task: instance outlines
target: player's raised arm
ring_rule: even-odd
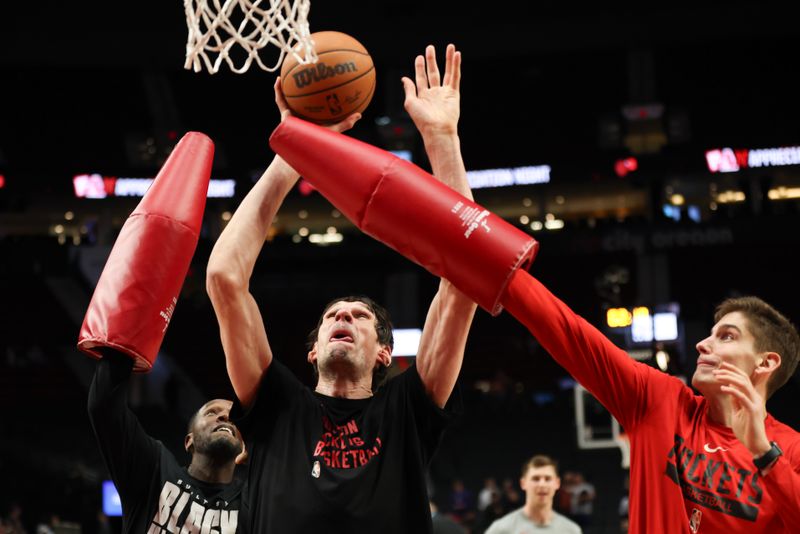
[[[461,154],[457,127],[460,111],[461,54],[451,43],[446,50],[446,63],[443,78],[440,74],[433,46],[427,46],[424,57],[419,55],[415,60],[415,82],[405,76],[402,80],[405,92],[405,107],[422,136],[434,175],[442,182],[468,198],[472,199]],[[477,305],[448,281],[442,278],[439,289],[432,302],[426,318],[417,358],[417,369],[431,399],[439,406],[444,406],[454,387],[462,365],[467,336]]]
[[[237,396],[244,406],[248,406],[252,401],[263,373],[271,363],[272,355],[260,310],[249,289],[250,278],[272,222],[285,197],[299,178],[299,174],[277,155],[262,176],[245,197],[218,239],[210,256],[207,273],[207,287],[220,327],[220,333],[229,375]],[[276,102],[283,118],[291,114],[281,91],[280,78],[274,84]],[[355,113],[331,128],[340,131],[348,130],[361,116]]]

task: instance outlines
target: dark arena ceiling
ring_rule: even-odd
[[[400,76],[410,74],[414,57],[430,42],[441,50],[453,42],[464,52],[461,132],[468,169],[551,163],[567,169],[561,179],[580,183],[605,172],[626,147],[604,137],[603,128],[615,124],[625,133],[628,127],[620,111],[625,105],[663,104],[665,121],[683,130],[673,133],[661,151],[650,156],[676,170],[692,170],[692,152],[720,146],[780,146],[797,142],[800,112],[795,83],[798,34],[794,10],[774,2],[695,3],[692,7],[666,4],[659,7],[582,5],[558,2],[505,2],[489,6],[452,1],[315,1],[310,8],[311,30],[339,30],[357,37],[372,54],[379,77],[376,95],[354,135],[381,144],[374,120],[381,116],[404,119]],[[218,168],[243,181],[251,170],[262,168],[271,156],[265,140],[277,121],[271,90],[273,75],[253,69],[243,75],[195,73],[183,69],[187,28],[181,1],[146,0],[139,2],[8,2],[0,19],[0,106],[0,164],[8,177],[11,169],[31,180],[56,186],[76,172],[125,173],[147,165],[131,158],[126,147],[141,136],[154,136],[159,143],[166,132],[205,131],[219,147]]]

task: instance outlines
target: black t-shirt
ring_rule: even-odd
[[[108,355],[98,363],[89,395],[89,415],[103,456],[121,499],[123,514],[123,533],[152,534],[186,532],[216,534],[234,534],[239,521],[242,481],[236,479],[230,484],[210,484],[194,479],[163,445],[146,434],[127,405],[127,388],[133,361],[120,355]]]
[[[235,401],[232,416],[248,439],[249,461],[246,530],[253,533],[303,534],[316,532],[357,534],[364,533],[424,533],[432,531],[425,475],[425,469],[438,444],[441,433],[451,416],[454,399],[443,409],[438,408],[427,395],[414,366],[387,382],[373,397],[365,399],[332,398],[312,391],[300,383],[285,366],[274,360],[263,376],[255,401],[246,414]]]

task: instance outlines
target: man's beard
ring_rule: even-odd
[[[223,435],[214,437],[213,433],[209,438],[195,444],[195,453],[199,452],[218,461],[226,461],[235,458],[243,450],[240,443],[231,441],[228,437]]]

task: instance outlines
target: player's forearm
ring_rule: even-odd
[[[247,284],[277,211],[299,176],[291,167],[277,155],[265,172],[244,199],[221,234],[212,251],[208,266],[209,278],[217,274],[231,277],[243,284]]]
[[[416,361],[417,369],[428,394],[435,404],[441,407],[445,405],[453,390],[462,366],[467,337],[476,309],[477,305],[448,281],[442,280],[438,291],[431,304],[425,323]]]
[[[680,384],[667,375],[653,371],[650,367],[637,363],[608,339],[598,330],[569,308],[537,280],[523,271],[518,271],[507,288],[504,303],[507,310],[523,323],[550,355],[601,402],[627,429],[635,423],[635,418],[648,411],[649,398],[646,394],[646,389],[659,390],[654,381]]]
[[[443,407],[453,390],[462,366],[467,336],[476,310],[477,305],[448,281],[442,278],[438,291],[431,304],[425,324],[417,358],[417,369],[430,397],[437,406]],[[473,199],[466,177],[466,172],[461,155],[459,138],[455,131],[440,131],[436,132],[423,132],[423,138],[434,176],[442,182],[469,199]]]
[[[129,356],[112,349],[103,348],[103,359],[97,362],[94,376],[90,388],[88,400],[88,408],[89,418],[102,453],[109,468],[118,480],[125,471],[127,451],[150,440],[141,428],[134,414],[128,406],[128,390],[134,362]]]
[[[127,356],[106,348],[104,352],[104,358],[96,363],[96,369],[90,389],[88,399],[88,409],[90,417],[93,421],[98,419],[98,424],[107,424],[111,418],[122,418],[127,409],[127,387],[133,367],[133,360]]]
[[[424,133],[423,138],[427,155],[430,161],[433,173],[438,179],[450,187],[468,198],[473,199],[472,193],[469,187],[460,147],[460,140],[456,132]]]

